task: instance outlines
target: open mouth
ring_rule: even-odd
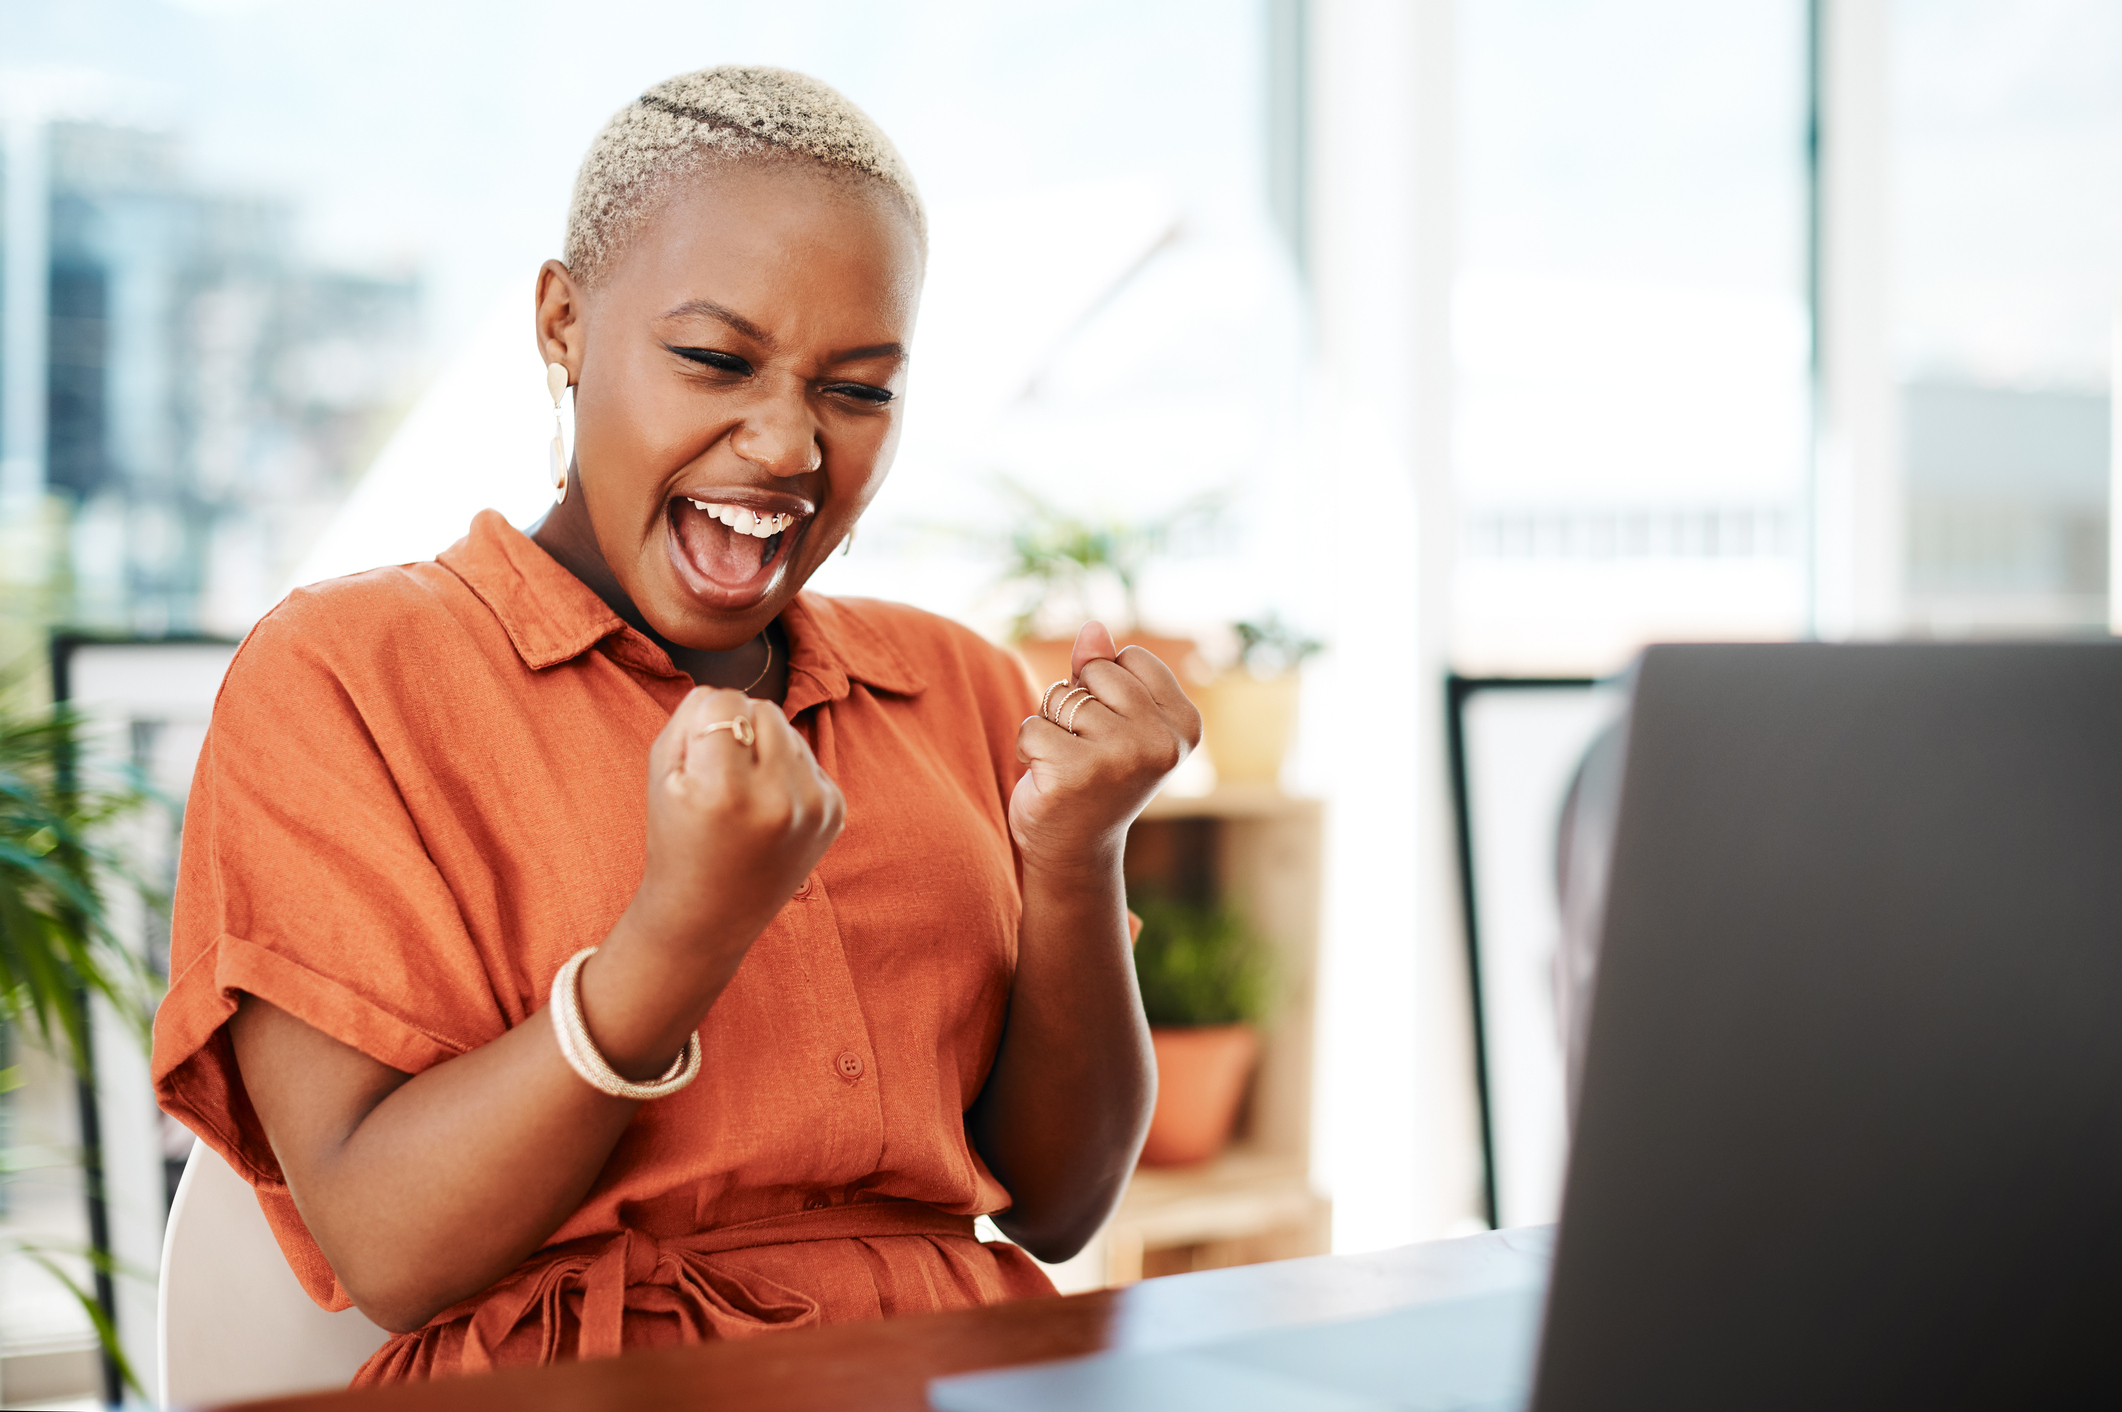
[[[697,592],[723,606],[740,606],[767,595],[810,516],[787,509],[678,496],[667,503],[674,558]]]

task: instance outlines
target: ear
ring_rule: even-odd
[[[558,260],[548,260],[539,270],[536,288],[536,334],[540,358],[545,364],[559,363],[567,368],[570,383],[579,382],[585,343],[584,309],[580,284],[568,267]]]

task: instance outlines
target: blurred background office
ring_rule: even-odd
[[[575,162],[606,115],[669,72],[734,60],[799,67],[839,86],[895,136],[934,210],[934,245],[900,461],[851,554],[820,573],[818,589],[904,598],[1006,637],[1024,601],[1005,581],[1026,487],[1063,518],[1135,527],[1168,524],[1135,589],[1143,626],[1232,658],[1232,624],[1273,615],[1326,646],[1305,668],[1299,736],[1280,788],[1323,802],[1307,1180],[1330,1203],[1333,1248],[1355,1250],[1553,1216],[1564,1137],[1545,968],[1554,922],[1544,872],[1559,784],[1610,700],[1593,687],[1647,640],[2108,632],[2113,387],[2122,265],[2122,9],[2087,0],[1235,0],[563,5],[383,0],[352,8],[272,0],[0,0],[0,663],[18,700],[49,693],[48,635],[237,638],[294,585],[443,549],[484,504],[525,525],[541,511],[550,410],[528,328],[532,276],[557,249]],[[46,1155],[0,1180],[0,1222],[39,1240],[86,1239],[69,1170],[71,1090],[18,1038],[11,1050],[13,1147]],[[0,1253],[0,1373],[83,1343],[86,1318],[28,1258]],[[1565,682],[1566,700],[1463,686],[1530,679]],[[1466,945],[1476,897],[1488,951]]]

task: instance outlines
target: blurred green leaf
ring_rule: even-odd
[[[1268,949],[1257,933],[1229,908],[1199,906],[1145,888],[1130,892],[1128,905],[1144,923],[1133,954],[1147,1020],[1154,1025],[1195,1026],[1258,1022],[1266,1014],[1273,976]]]
[[[1062,510],[1027,487],[1006,477],[997,477],[997,488],[1016,510],[1001,538],[1005,556],[1001,585],[1019,592],[1021,607],[1012,621],[1013,640],[1037,635],[1040,617],[1058,603],[1072,601],[1087,612],[1093,585],[1102,575],[1121,590],[1128,622],[1108,625],[1121,632],[1140,626],[1138,590],[1149,564],[1167,549],[1174,534],[1187,527],[1213,523],[1224,509],[1224,496],[1198,496],[1159,518],[1141,521],[1091,520]]]
[[[150,1396],[138,1379],[125,1355],[112,1321],[91,1290],[85,1288],[55,1262],[54,1255],[68,1255],[86,1260],[93,1268],[105,1272],[153,1282],[154,1276],[112,1260],[109,1256],[87,1247],[65,1246],[13,1238],[0,1240],[0,1248],[20,1254],[42,1268],[61,1284],[90,1320],[103,1350],[116,1367],[126,1386],[145,1400]]]
[[[165,901],[98,837],[101,829],[141,806],[147,796],[136,779],[84,778],[81,717],[63,706],[43,713],[0,713],[0,1022],[12,1026],[85,1073],[88,1068],[86,1002],[91,995],[103,995],[145,1046],[155,984],[143,961],[112,932],[103,888],[107,882],[131,888],[157,908]]]
[[[1270,678],[1296,671],[1306,659],[1322,650],[1324,645],[1321,641],[1306,636],[1282,621],[1278,613],[1271,612],[1259,620],[1240,622],[1233,625],[1240,642],[1240,660],[1249,672],[1257,677]]]
[[[0,1039],[19,1033],[67,1061],[79,1075],[91,1071],[86,1008],[91,996],[102,995],[146,1047],[156,982],[148,967],[113,931],[103,889],[111,884],[132,890],[155,909],[167,904],[105,840],[107,827],[140,807],[148,797],[137,778],[91,776],[85,765],[82,717],[65,707],[31,713],[0,704]],[[0,1249],[12,1250],[48,1271],[81,1307],[129,1389],[146,1397],[123,1352],[107,1310],[53,1258],[65,1254],[86,1260],[93,1269],[152,1281],[153,1275],[118,1266],[104,1253],[11,1237],[0,1240]],[[0,1153],[0,1177],[82,1160],[50,1149],[10,1146]],[[23,1082],[19,1065],[0,1069],[0,1093]],[[18,701],[21,693],[0,692],[0,703]]]

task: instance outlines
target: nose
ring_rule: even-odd
[[[777,477],[791,477],[817,470],[822,464],[822,451],[817,442],[816,428],[800,390],[792,394],[762,398],[730,433],[730,448],[741,458]]]

